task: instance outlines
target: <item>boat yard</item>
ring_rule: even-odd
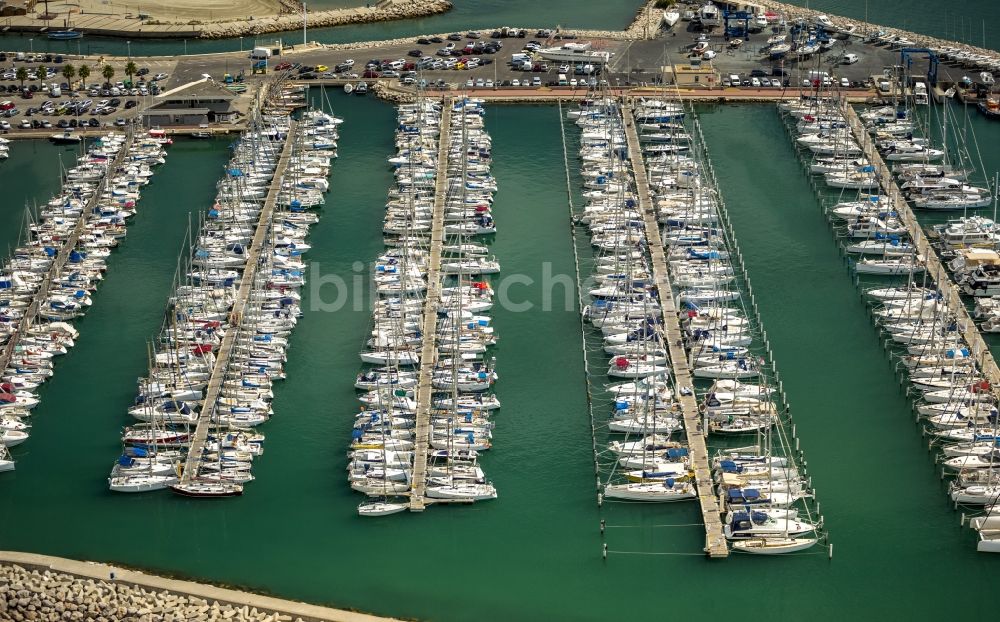
[[[417,555],[432,543],[443,564],[475,562],[481,577],[533,586],[569,563],[562,587],[600,615],[598,586],[608,579],[682,572],[671,589],[751,571],[778,581],[794,575],[808,593],[817,576],[862,582],[859,559],[901,576],[918,571],[891,564],[893,546],[866,533],[890,512],[925,512],[917,549],[953,569],[976,567],[988,578],[1000,546],[1000,370],[992,350],[1000,325],[1000,242],[993,118],[973,105],[993,92],[989,59],[840,31],[818,19],[773,34],[735,36],[707,2],[693,21],[720,24],[705,38],[682,15],[653,40],[544,41],[524,63],[513,49],[464,71],[429,68],[393,76],[413,42],[348,48],[304,46],[267,62],[290,66],[246,77],[241,119],[207,126],[50,131],[51,153],[27,139],[4,144],[0,172],[41,152],[59,160],[59,178],[37,184],[55,198],[24,209],[22,232],[1,271],[0,485],[23,497],[55,471],[81,491],[60,493],[95,517],[148,509],[157,528],[205,563],[204,577],[271,590],[239,548],[262,534],[260,521],[296,520],[285,544],[258,541],[250,548],[267,563],[282,564],[278,548],[319,559]],[[275,593],[400,617],[404,604],[370,605],[363,588],[379,572],[360,562],[321,572],[311,560],[275,584]],[[168,90],[230,69],[236,55],[158,59]],[[528,604],[491,596],[481,585],[468,591],[511,620],[527,606],[548,619],[568,613],[535,587],[524,587]],[[180,150],[155,176],[156,213],[134,219],[146,249],[122,241],[155,167]],[[384,579],[379,588],[416,602],[438,581],[429,573],[406,586]],[[878,470],[903,496],[868,490],[860,483]],[[67,383],[74,383],[88,417],[69,417]],[[416,617],[465,619],[436,610],[432,600],[411,609]],[[153,544],[158,568],[173,572],[172,548]],[[146,563],[114,543],[107,559]],[[128,328],[129,296],[144,319],[140,328]],[[233,551],[216,568],[209,563],[215,544]],[[80,462],[59,450],[69,437],[80,446]],[[113,537],[138,535],[139,527],[115,524]],[[737,560],[751,556],[782,556],[780,564]],[[176,161],[206,162],[173,175]],[[67,146],[80,159],[62,171]],[[67,530],[52,535],[53,546],[66,546]],[[107,281],[113,304],[95,293]]]

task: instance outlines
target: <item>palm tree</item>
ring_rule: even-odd
[[[82,65],[79,69],[78,74],[82,81],[84,85],[86,85],[86,81],[89,77],[91,72],[87,65]]]
[[[106,83],[110,84],[110,80],[114,77],[115,73],[114,68],[110,65],[105,65],[102,70],[102,74],[106,81]]]
[[[47,78],[48,72],[47,68],[44,66],[38,66],[35,72],[36,79],[41,82]]]
[[[134,74],[138,71],[136,64],[132,61],[128,61],[128,62],[125,68],[125,72],[129,79],[130,84],[133,79]]]
[[[63,76],[66,80],[69,85],[72,86],[72,81],[76,74],[76,70],[74,66],[70,64],[65,64],[61,72]]]
[[[27,68],[22,66],[17,69],[16,74],[16,78],[20,83],[22,89],[23,89],[25,81],[29,78],[29,74]]]

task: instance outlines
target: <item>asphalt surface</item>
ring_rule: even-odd
[[[709,48],[717,55],[710,61],[723,77],[739,74],[741,82],[749,79],[751,70],[763,71],[770,78],[775,69],[784,70],[792,87],[800,85],[809,70],[825,70],[835,79],[845,78],[854,83],[867,83],[872,75],[881,75],[885,67],[902,63],[899,51],[863,44],[859,39],[837,40],[834,49],[800,62],[790,59],[780,62],[770,61],[761,51],[772,32],[750,34],[739,48],[732,49],[717,28],[708,38]],[[660,32],[654,40],[628,42],[596,40],[594,47],[613,52],[612,61],[596,79],[605,80],[611,86],[660,84],[663,66],[691,62],[690,51],[699,35],[688,22],[679,22],[672,30]],[[554,84],[558,78],[559,62],[547,61],[548,72],[515,71],[509,64],[510,58],[532,40],[534,33],[529,31],[528,37],[500,39],[504,47],[496,54],[476,54],[479,58],[493,62],[470,70],[422,70],[416,77],[432,83],[443,82],[451,88],[486,88],[491,80],[496,90],[519,88],[508,85],[515,79],[523,83],[537,77],[544,86]],[[136,59],[137,66],[150,69],[148,77],[162,72],[169,75],[160,84],[164,91],[209,75],[220,82],[226,73],[236,75],[243,72],[250,83],[261,78],[252,74],[248,51],[205,55]],[[407,53],[419,49],[423,54],[443,58],[434,54],[447,43],[417,44],[415,39],[407,43],[375,47],[338,50],[314,47],[296,49],[270,60],[271,70],[282,61],[312,66],[325,65],[331,69],[348,58],[356,61],[353,69],[341,74],[329,74],[334,78],[350,78],[352,73],[361,81],[365,63],[371,60],[404,59],[407,63],[416,60]],[[51,96],[24,100],[16,93],[2,93],[0,101],[13,100],[20,112],[13,117],[4,119],[16,128],[28,107],[36,107]],[[133,119],[144,107],[155,103],[152,97],[145,97],[133,109],[125,110],[123,106],[113,113],[97,117],[104,126],[118,118]],[[91,58],[84,60],[67,57],[65,61],[77,66],[86,61],[91,67],[90,83],[103,82],[99,71],[105,59]],[[967,70],[942,64],[939,69],[939,80],[954,82],[966,75]],[[928,61],[916,54],[909,68],[911,75],[918,76],[926,73]],[[111,59],[110,63],[116,69],[113,81],[124,80],[125,59]],[[844,53],[854,53],[860,58],[856,64],[845,65],[840,62]],[[31,69],[40,63],[16,63],[9,60],[0,64],[0,69],[25,64]],[[54,127],[60,116],[32,116],[48,120]],[[95,97],[81,94],[81,98],[99,100],[110,96]],[[464,38],[455,45],[461,47],[473,39]],[[585,76],[569,74],[566,78],[582,80]],[[14,85],[17,81],[0,81],[2,85]],[[746,87],[748,93],[767,93]],[[489,32],[480,41],[490,41]],[[57,73],[56,82],[65,81]],[[49,62],[57,71],[60,66]],[[61,101],[69,99],[65,92]]]

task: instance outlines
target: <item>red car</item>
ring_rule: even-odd
[[[275,66],[274,70],[279,71],[287,70],[292,68],[292,64],[289,62],[282,62]]]

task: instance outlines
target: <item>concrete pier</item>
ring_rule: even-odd
[[[251,294],[262,251],[264,247],[281,184],[281,180],[290,158],[294,141],[296,122],[292,121],[265,200],[259,218],[253,239],[247,253],[247,260],[235,301],[229,316],[230,327],[218,349],[212,371],[182,474],[180,483],[188,483],[197,477],[198,467],[212,422],[220,392],[224,382],[235,342],[240,333],[244,310]]]
[[[957,319],[958,328],[969,347],[972,357],[979,365],[983,375],[991,384],[994,395],[1000,400],[1000,369],[974,321],[969,314],[959,291],[920,226],[904,195],[853,107],[845,101],[841,101],[840,106],[859,145],[875,170],[883,192],[891,199],[894,208],[905,225],[918,254],[922,256],[927,273],[934,281],[942,296],[942,300]]]
[[[640,210],[643,216],[646,237],[651,256],[654,280],[658,290],[675,387],[679,389],[693,386],[692,376],[683,345],[683,339],[666,260],[655,211],[653,207],[643,158],[631,109],[627,101],[621,107],[630,158],[637,187]],[[705,551],[711,558],[725,558],[730,553],[723,533],[720,507],[715,496],[705,436],[706,432],[701,426],[698,408],[693,391],[676,396],[681,405],[684,428],[689,448],[689,453],[695,474],[695,484],[705,528]]]
[[[430,415],[433,389],[432,382],[436,353],[437,314],[441,293],[440,267],[444,234],[444,210],[448,185],[447,173],[451,126],[451,98],[443,98],[439,127],[439,139],[429,256],[427,268],[428,287],[422,316],[422,346],[418,379],[413,476],[411,486],[410,511],[423,511],[426,504],[425,500],[427,456],[430,445]]]
[[[94,207],[100,202],[108,181],[112,177],[130,149],[134,136],[130,129],[126,134],[126,140],[116,157],[109,165],[105,176],[98,185],[94,194],[87,202],[72,232],[61,247],[53,261],[32,301],[19,322],[16,330],[0,354],[0,371],[5,370],[11,361],[20,338],[24,336],[36,320],[42,304],[48,296],[51,283],[59,277],[87,224]],[[105,131],[102,135],[109,133]]]

